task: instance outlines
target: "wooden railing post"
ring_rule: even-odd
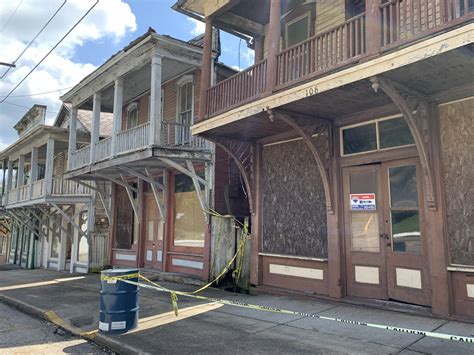
[[[365,27],[366,35],[366,48],[367,54],[375,54],[381,51],[382,28],[382,23],[380,7],[382,2],[381,0],[366,0],[366,29]]]
[[[200,90],[199,113],[199,121],[201,121],[205,118],[207,110],[207,91],[211,84],[211,80],[212,44],[213,23],[212,18],[205,18],[205,27],[204,42],[201,75]]]
[[[269,93],[273,91],[277,84],[277,72],[278,68],[277,57],[280,50],[281,24],[281,0],[271,0],[270,9],[268,37],[268,42],[269,44],[268,49],[267,64],[266,87],[266,92]]]

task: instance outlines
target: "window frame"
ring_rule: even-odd
[[[285,23],[285,29],[284,38],[285,48],[289,48],[298,45],[311,37],[311,27],[312,15],[311,17],[312,12],[310,9],[302,14],[296,17],[289,20]],[[306,39],[297,43],[291,44],[293,45],[288,45],[288,27],[303,19],[303,18],[308,17],[307,35]]]
[[[184,124],[180,120],[180,118],[183,113],[190,112],[191,115],[190,120],[190,126],[194,124],[194,104],[195,100],[194,83],[194,75],[190,74],[191,75],[186,75],[180,78],[176,83],[176,88],[177,92],[176,99],[176,114],[175,121],[176,125],[175,134],[175,144],[187,143],[182,141],[179,137],[180,124]],[[181,112],[180,107],[181,100],[182,94],[182,90],[187,84],[191,84],[191,107],[190,111],[185,111]],[[191,139],[191,135],[189,132],[189,139]]]
[[[381,122],[395,119],[400,118],[404,119],[403,115],[399,114],[395,115],[366,121],[349,125],[341,126],[339,129],[339,141],[340,157],[349,157],[361,155],[371,153],[378,152],[382,152],[402,148],[415,146],[417,144],[415,142],[411,144],[406,144],[393,147],[381,148],[380,143],[380,137],[379,122]],[[362,126],[370,124],[375,124],[376,140],[376,149],[366,151],[362,152],[345,154],[344,151],[344,144],[343,133],[345,130]],[[414,141],[414,137],[412,136],[412,137]]]
[[[138,126],[139,125],[138,112],[139,114],[138,107],[138,102],[134,101],[134,102],[128,104],[126,110],[126,115],[127,113],[126,120],[126,125],[125,129],[128,130]],[[132,127],[131,128],[130,121],[130,115],[135,109],[136,111],[136,124]]]

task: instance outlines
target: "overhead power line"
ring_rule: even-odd
[[[62,4],[50,18],[41,29],[27,45],[20,54],[12,63],[14,66],[16,63],[31,45],[36,39],[44,30],[49,24],[52,20],[67,2],[67,0],[64,0],[63,4]],[[11,67],[9,67],[3,74],[0,78],[1,79],[3,79],[7,74],[10,71]]]
[[[63,91],[69,89],[71,89],[73,86],[69,87],[67,87],[50,91],[37,93],[21,95],[11,95],[10,98],[16,98],[25,97],[38,96],[51,93]],[[3,98],[3,96],[0,96],[0,98]]]
[[[20,1],[10,16],[5,24],[0,31],[0,33],[3,32],[3,31],[7,26],[10,22],[13,17],[23,1],[24,0],[20,0]]]
[[[21,108],[23,108],[30,109],[31,107],[26,106],[7,101],[2,102],[6,104],[7,104]],[[60,112],[48,111],[47,110],[47,114],[56,114],[56,115]]]
[[[92,10],[99,2],[101,0],[96,0],[96,2],[89,9],[74,25],[55,45],[30,71],[0,102],[1,103],[2,103],[20,86],[37,67],[46,59],[63,40],[75,29],[79,24]]]

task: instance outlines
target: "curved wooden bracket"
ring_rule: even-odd
[[[253,163],[254,159],[253,154],[253,144],[249,142],[241,141],[225,138],[206,137],[206,139],[212,142],[224,150],[235,162],[240,172],[245,185],[249,206],[249,210],[251,214],[254,214],[253,195]]]
[[[429,209],[435,211],[437,207],[434,186],[434,177],[430,159],[429,140],[429,128],[428,105],[422,94],[411,94],[412,91],[404,90],[397,84],[386,78],[376,77],[371,77],[372,87],[376,93],[380,88],[392,101],[397,107],[403,115],[415,142],[418,152],[423,173],[426,189],[426,200]]]
[[[277,110],[279,111],[267,109],[267,112],[271,121],[274,121],[275,118],[279,119],[295,130],[307,146],[315,159],[322,180],[325,193],[326,203],[326,209],[332,215],[334,212],[332,201],[332,196],[330,186],[330,158],[331,154],[330,131],[330,127],[328,123],[318,120],[314,120],[298,117],[294,117],[285,111]]]

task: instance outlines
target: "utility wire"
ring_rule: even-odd
[[[23,108],[30,109],[32,108],[27,106],[22,105],[7,101],[4,101],[3,103],[19,107],[19,108]],[[48,111],[47,110],[47,114],[57,114],[60,112]]]
[[[16,63],[31,45],[36,39],[44,30],[52,20],[67,2],[67,0],[64,0],[63,4],[60,6],[52,16],[41,29],[35,36],[27,45],[17,58],[12,62],[12,64],[16,64]],[[0,78],[1,79],[3,79],[11,69],[13,67],[9,67],[3,74]]]
[[[0,33],[3,32],[3,31],[7,26],[10,22],[13,17],[21,4],[23,1],[24,0],[20,0],[20,1],[14,10],[5,24],[0,31]]]
[[[71,89],[73,86],[69,87],[67,87],[50,91],[37,93],[21,95],[11,95],[10,98],[16,98],[25,97],[38,96],[40,95],[52,93],[62,91],[69,89]],[[3,97],[4,96],[0,96],[2,99]]]
[[[75,28],[79,25],[79,24],[92,10],[99,2],[101,0],[96,0],[96,2],[92,6],[74,25],[59,41],[32,69],[2,100],[0,103],[3,103],[10,95],[12,93],[24,82],[27,78],[54,50],[70,33]]]

